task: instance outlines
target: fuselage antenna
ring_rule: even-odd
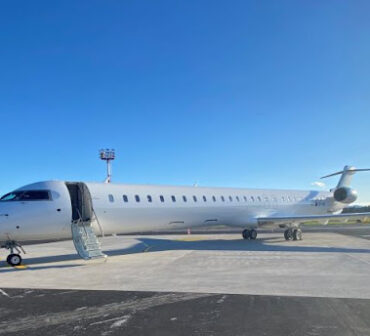
[[[113,149],[101,149],[99,153],[100,159],[106,161],[107,167],[107,176],[105,180],[103,181],[106,183],[110,183],[112,174],[111,171],[111,160],[112,162],[115,158],[115,150]]]

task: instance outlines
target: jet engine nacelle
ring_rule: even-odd
[[[340,187],[334,191],[334,197],[335,201],[348,204],[353,202],[356,201],[356,200],[358,196],[357,191],[351,188],[345,187]]]

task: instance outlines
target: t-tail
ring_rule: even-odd
[[[322,179],[337,175],[341,175],[340,179],[336,187],[333,191],[334,191],[333,197],[337,202],[349,204],[354,202],[357,198],[357,191],[351,188],[350,186],[353,176],[357,172],[370,171],[370,169],[358,169],[354,167],[350,166],[345,166],[342,171],[337,172],[321,177]]]

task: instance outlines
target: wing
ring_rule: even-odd
[[[258,225],[262,226],[273,225],[300,224],[306,222],[310,222],[314,221],[315,222],[327,224],[328,220],[334,220],[345,224],[349,220],[358,220],[362,222],[370,219],[370,212],[366,213],[354,213],[331,215],[322,215],[300,216],[294,216],[272,217],[263,217],[257,218]]]

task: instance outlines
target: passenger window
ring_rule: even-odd
[[[247,202],[247,197],[245,196],[243,196],[244,201]]]
[[[230,202],[234,201],[233,200],[232,196],[229,196],[229,197]]]
[[[251,197],[252,202],[256,201],[255,200],[254,196],[251,196]]]
[[[187,199],[185,195],[183,195],[183,201],[186,202],[187,202]]]
[[[135,195],[135,198],[136,202],[140,202],[140,198],[139,195]]]
[[[127,203],[128,202],[128,198],[127,195],[123,195],[123,201]]]
[[[193,199],[194,200],[192,201],[197,202],[197,198],[194,194]]]
[[[173,195],[171,196],[172,202],[176,202],[176,197]]]
[[[150,202],[152,202],[152,198],[151,195],[147,195],[147,198],[148,202],[152,203]]]
[[[224,196],[221,196],[222,203],[223,202],[225,202],[225,200]]]
[[[162,195],[160,195],[160,200],[163,204],[164,200],[164,196]]]
[[[112,194],[110,194],[109,193],[108,198],[110,202],[114,202],[114,198]]]
[[[240,201],[239,196],[236,196],[236,199],[239,203]]]
[[[216,197],[214,196],[212,196],[213,201],[216,202]]]
[[[257,197],[258,201],[260,201],[261,203],[262,200],[260,196]]]
[[[203,201],[206,202],[207,201],[206,196],[203,195]]]

